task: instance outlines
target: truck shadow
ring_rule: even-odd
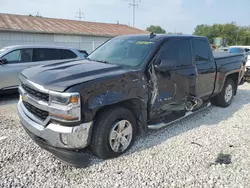
[[[13,104],[17,104],[19,98],[19,94],[16,92],[12,93],[10,93],[2,94],[0,96],[0,106],[3,106]]]
[[[233,116],[234,114],[245,106],[250,104],[250,90],[239,89],[238,93],[235,97],[233,102],[230,106],[226,108],[222,108],[214,106],[212,106],[206,109],[188,117],[178,122],[171,124],[164,128],[157,130],[149,130],[146,136],[139,135],[136,140],[133,147],[127,152],[122,156],[124,157],[143,150],[146,150],[167,141],[172,138],[194,129],[196,129],[202,126],[215,126],[221,122],[226,120]],[[102,162],[102,160],[94,158],[90,165],[95,164]],[[191,140],[194,138],[190,138],[189,143],[196,142],[196,140]]]

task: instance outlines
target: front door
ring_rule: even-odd
[[[177,39],[170,39],[165,42],[161,48],[154,63],[156,64],[160,62],[168,63],[169,62],[175,62],[175,66],[170,70],[164,72],[154,70],[157,84],[156,83],[157,90],[156,97],[152,96],[151,101],[151,108],[150,119],[154,119],[176,110],[179,106],[183,104],[183,100],[192,92],[192,87],[195,82],[196,77],[197,73],[196,67],[192,63],[191,39]]]
[[[0,58],[5,59],[6,59],[7,64],[0,65],[0,90],[3,89],[3,90],[8,89],[16,88],[19,84],[19,81],[18,76],[21,72],[23,70],[31,66],[32,57],[32,53],[33,53],[32,49],[22,49],[18,50],[15,50],[10,52],[2,57]]]

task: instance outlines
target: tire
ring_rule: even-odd
[[[213,99],[213,104],[214,104],[221,107],[228,107],[232,102],[233,98],[235,94],[236,87],[235,83],[231,78],[227,78],[227,79],[224,84],[222,91]],[[230,90],[231,87],[231,92]]]
[[[105,159],[117,157],[124,153],[133,145],[136,134],[136,120],[132,113],[127,108],[119,107],[112,107],[114,108],[109,108],[99,114],[96,121],[95,120],[90,148],[93,154],[102,159]],[[122,135],[122,131],[120,129],[124,123],[125,126],[128,133],[132,130],[132,134],[126,136]],[[124,141],[124,136],[128,142],[125,144],[119,144],[119,148],[117,142],[121,142]],[[113,136],[112,138],[111,133],[117,133]],[[119,149],[116,152],[115,149]],[[125,135],[125,130],[124,133]],[[112,148],[113,145],[113,150]]]

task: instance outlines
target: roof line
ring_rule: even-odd
[[[112,37],[120,35],[145,33],[145,31],[137,28],[131,27],[127,25],[110,23],[91,22],[85,21],[72,20],[53,18],[40,17],[23,15],[9,14],[0,13],[0,31],[8,31],[36,33],[64,34],[74,35],[78,35],[80,36],[84,35],[95,36]]]
[[[32,30],[34,31],[29,30],[25,30],[19,29],[21,30],[13,29],[9,29],[1,28],[0,26],[0,31],[17,32],[29,33],[38,34],[55,34],[70,35],[88,36],[104,37],[115,37],[119,35],[100,35],[89,33],[83,33],[81,34],[76,32],[76,33],[60,32],[54,32],[42,31],[38,31]]]
[[[127,26],[129,25],[124,24],[110,23],[106,22],[108,23],[101,22],[87,21],[75,20],[66,18],[64,19],[60,18],[48,17],[42,17],[32,16],[20,14],[16,14],[4,13],[0,13],[0,15],[6,15],[15,16],[19,16],[31,18],[42,19],[48,19],[52,20],[50,19],[58,20],[71,21],[78,22],[83,23],[81,22],[90,23],[104,24],[113,25]],[[139,29],[131,26],[130,26],[128,26],[136,29]]]

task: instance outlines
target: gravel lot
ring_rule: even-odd
[[[136,142],[134,147],[125,155],[115,159],[104,161],[92,157],[90,166],[84,169],[79,169],[68,166],[62,163],[49,153],[41,149],[29,138],[21,127],[18,119],[16,107],[17,96],[0,97],[0,187],[115,187],[228,187],[250,187],[250,89],[250,84],[242,85],[232,105],[225,109],[212,106],[204,111],[189,117],[179,122],[157,131],[150,131],[146,137],[139,137]],[[216,163],[216,159],[220,153],[230,155],[229,164],[220,164]]]

